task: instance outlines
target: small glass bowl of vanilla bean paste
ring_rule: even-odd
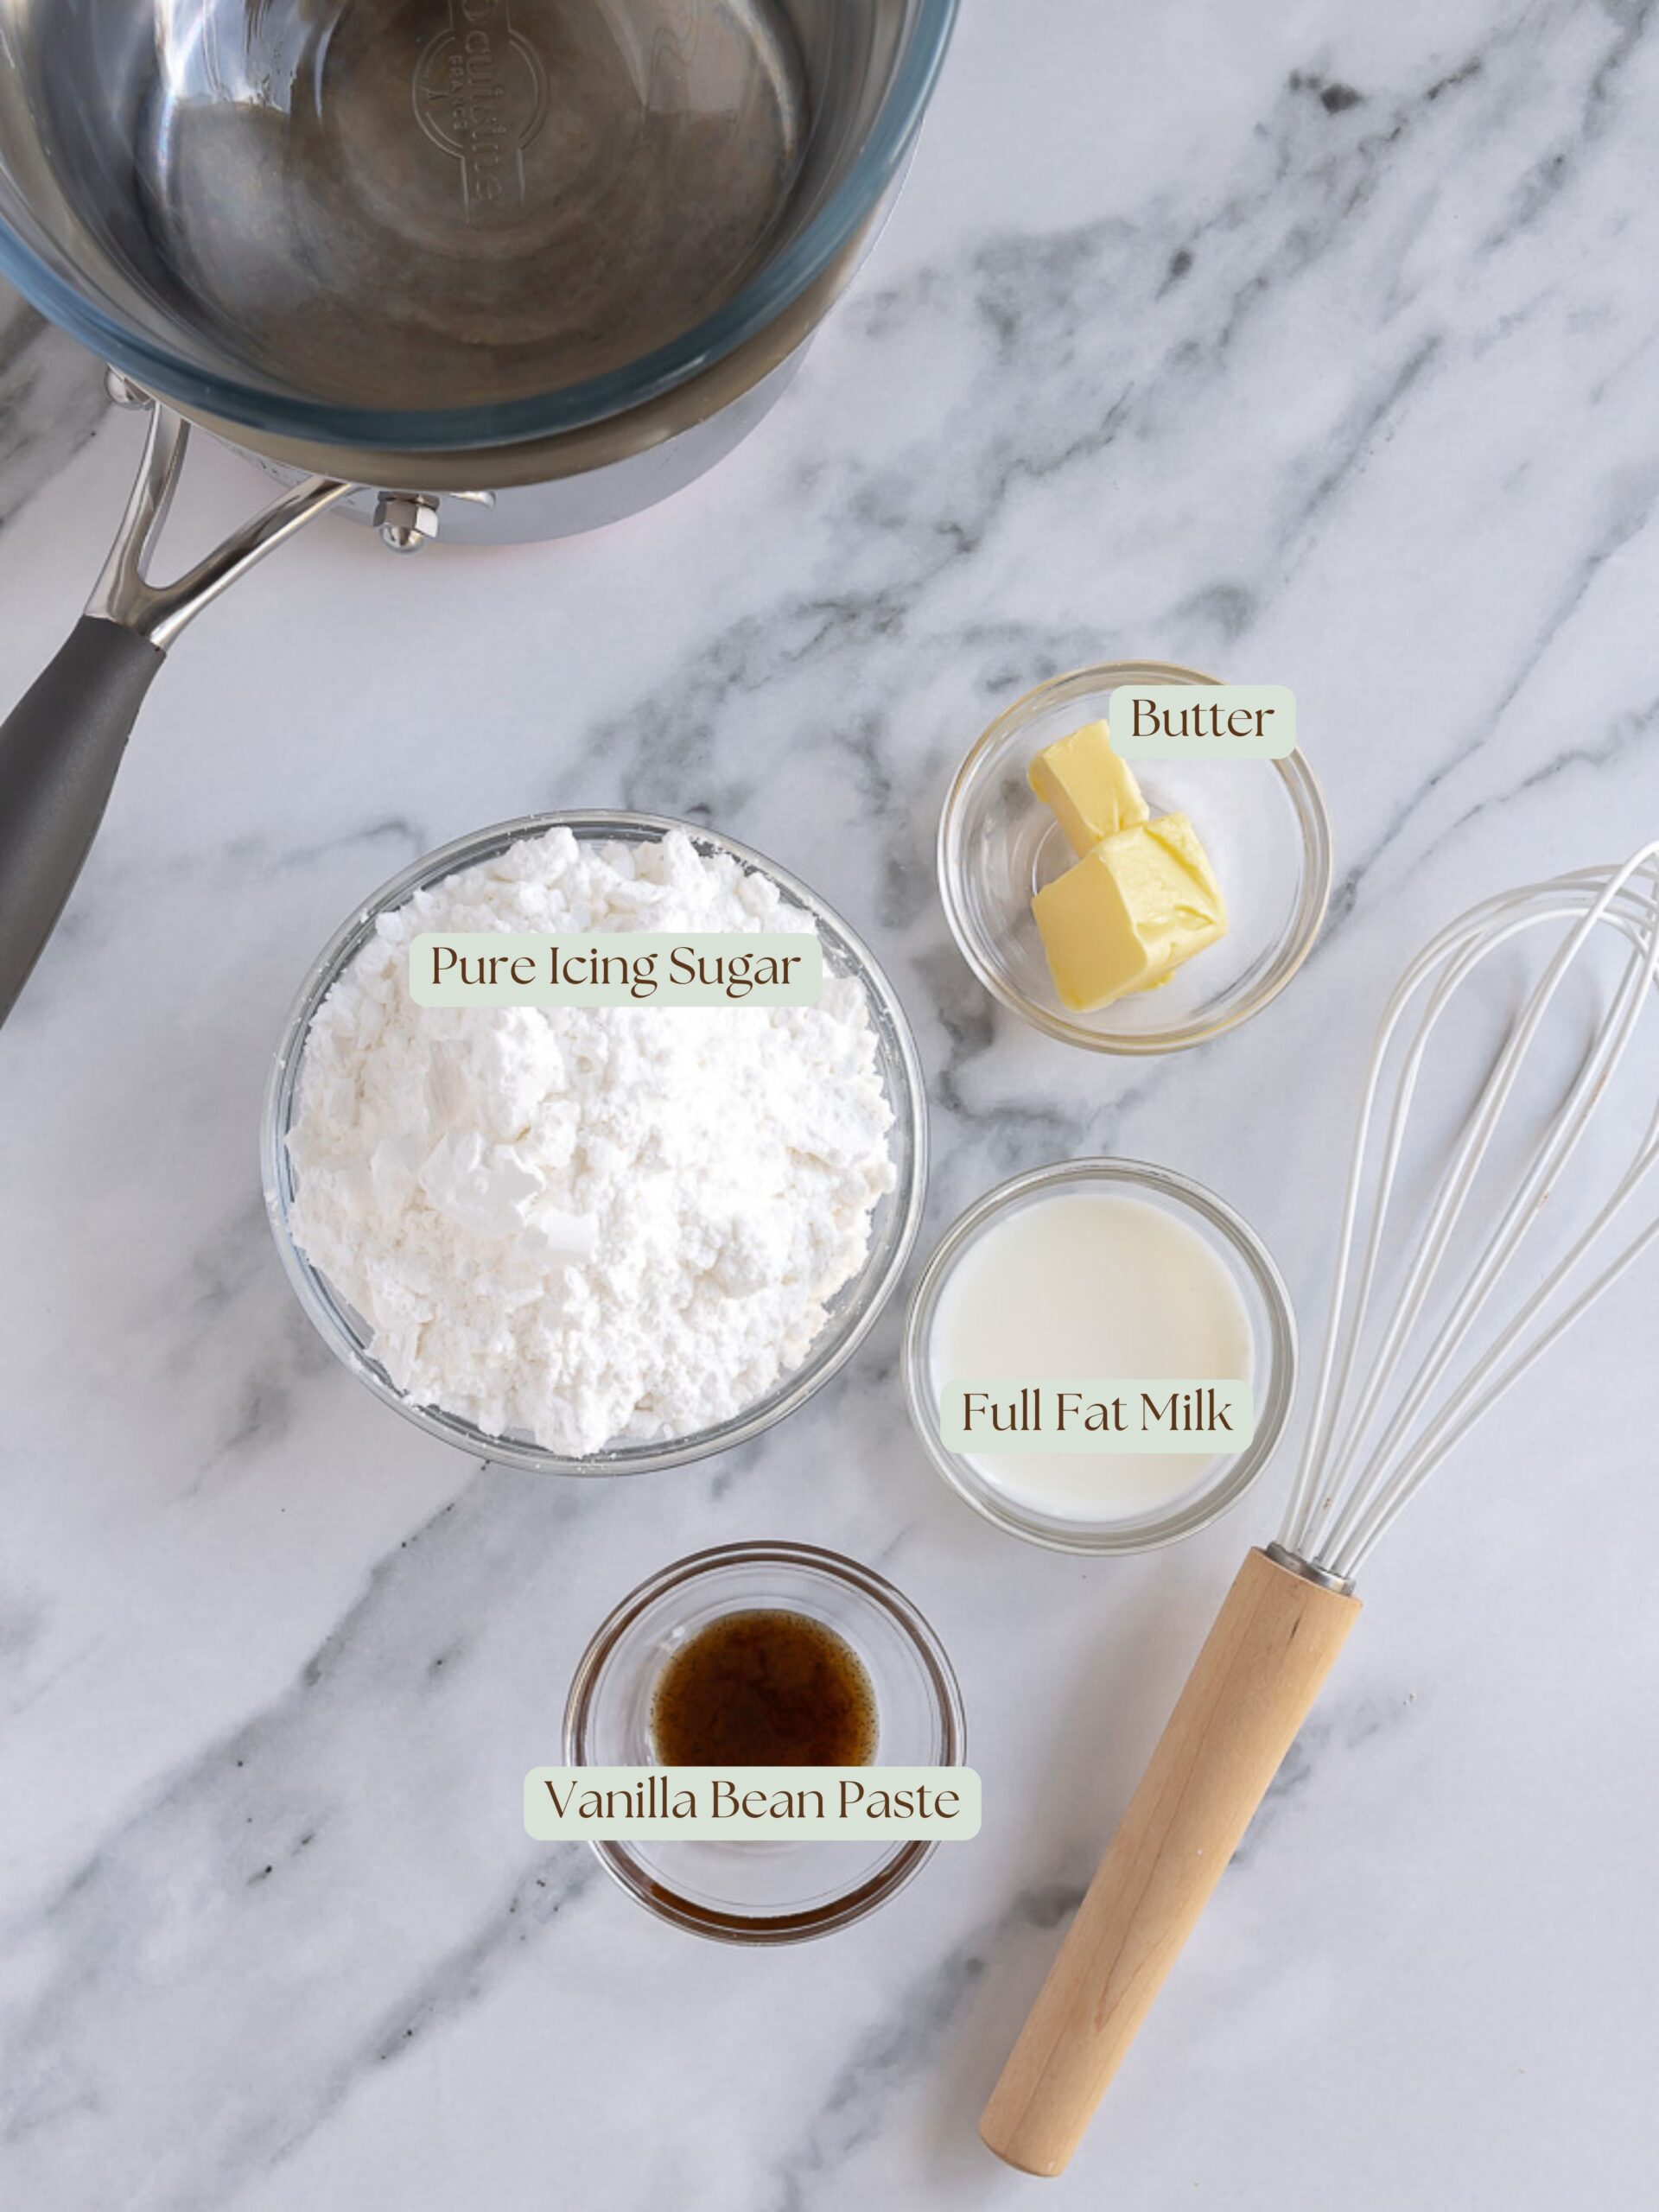
[[[563,1759],[568,1766],[961,1766],[966,1760],[965,1720],[951,1663],[929,1624],[898,1590],[870,1569],[830,1551],[789,1543],[749,1543],[699,1552],[665,1568],[625,1598],[598,1630],[577,1668],[566,1707]],[[712,1939],[754,1945],[804,1941],[846,1926],[872,1912],[911,1880],[937,1847],[931,1840],[606,1841],[591,1846],[612,1878],[660,1919]]]

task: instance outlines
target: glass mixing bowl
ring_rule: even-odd
[[[0,14],[0,267],[41,309],[146,388],[218,421],[326,448],[446,453],[546,438],[641,407],[736,353],[823,287],[813,321],[848,279],[900,175],[940,69],[957,0],[10,0]]]
[[[874,1694],[878,1733],[874,1766],[955,1767],[966,1763],[965,1717],[950,1661],[925,1620],[898,1590],[873,1571],[831,1552],[791,1543],[755,1543],[718,1548],[679,1560],[632,1592],[601,1626],[580,1663],[567,1700],[563,1762],[570,1767],[654,1764],[650,1722],[652,1692],[666,1662],[693,1635],[730,1611],[777,1609],[806,1614],[838,1633],[860,1658]],[[869,1914],[911,1880],[937,1847],[931,1840],[698,1842],[610,1841],[592,1846],[608,1874],[643,1905],[672,1924],[716,1939],[753,1945],[795,1942],[829,1933]]]
[[[863,1339],[899,1283],[918,1226],[926,1183],[926,1121],[920,1068],[906,1016],[887,977],[861,941],[807,887],[754,850],[693,823],[638,814],[574,811],[524,817],[472,834],[433,852],[389,881],[342,925],[309,972],[289,1014],[268,1084],[260,1137],[265,1204],[283,1265],[299,1301],[329,1348],[374,1394],[424,1431],[483,1459],[531,1471],[576,1476],[622,1476],[682,1465],[747,1441],[791,1414],[841,1370]],[[369,1327],[296,1244],[289,1217],[297,1184],[287,1143],[303,1079],[305,1039],[318,1007],[375,929],[378,918],[450,874],[491,859],[518,840],[566,827],[582,842],[654,842],[677,830],[705,855],[723,855],[771,880],[788,903],[810,915],[823,944],[828,970],[855,978],[863,993],[876,1044],[878,1070],[894,1119],[889,1138],[897,1180],[876,1208],[864,1267],[832,1300],[825,1325],[801,1366],[784,1375],[761,1400],[723,1424],[670,1441],[617,1446],[581,1459],[562,1457],[521,1436],[496,1437],[440,1408],[419,1405],[397,1389],[371,1351]]]
[[[1156,989],[1124,997],[1091,1014],[1065,1008],[1055,991],[1030,905],[1035,890],[1071,865],[1075,856],[1056,817],[1028,786],[1030,760],[1047,745],[1108,713],[1111,690],[1122,683],[1208,684],[1218,680],[1168,664],[1100,664],[1054,678],[1026,694],[996,719],[965,759],[941,814],[937,866],[948,924],[969,965],[1001,1004],[1048,1034],[1085,1049],[1128,1055],[1161,1054],[1201,1043],[1253,1017],[1285,988],[1313,947],[1329,902],[1333,869],[1329,822],[1320,787],[1304,758],[1160,760],[1133,764],[1152,812],[1185,811],[1213,862],[1229,908],[1230,931]]]
[[[1288,1292],[1266,1248],[1242,1217],[1205,1186],[1170,1170],[1139,1161],[1103,1158],[1065,1162],[1024,1174],[996,1188],[968,1210],[945,1235],[912,1294],[906,1316],[902,1352],[904,1385],[912,1421],[935,1467],[953,1490],[986,1519],[1004,1531],[1052,1549],[1099,1555],[1155,1549],[1194,1532],[1236,1503],[1267,1465],[1281,1435],[1294,1394],[1297,1333]],[[1200,1236],[1225,1267],[1243,1302],[1250,1329],[1255,1419],[1252,1441],[1243,1452],[1218,1456],[1186,1491],[1156,1510],[1116,1520],[1079,1521],[1045,1513],[1002,1491],[966,1456],[946,1448],[939,1434],[939,1376],[932,1349],[940,1300],[959,1261],[976,1241],[1018,1210],[1071,1192],[1124,1195],[1166,1211]]]

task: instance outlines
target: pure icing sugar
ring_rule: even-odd
[[[288,1140],[299,1188],[290,1222],[296,1243],[372,1328],[373,1353],[410,1399],[572,1457],[614,1443],[677,1439],[740,1414],[802,1362],[825,1323],[827,1304],[865,1262],[874,1208],[895,1180],[874,1034],[860,984],[829,972],[813,1007],[435,1007],[416,1005],[408,988],[408,945],[420,932],[501,931],[550,935],[635,930],[812,933],[811,919],[766,879],[672,832],[655,844],[585,843],[558,829],[445,880],[388,914],[321,1005],[306,1039],[297,1118]]]

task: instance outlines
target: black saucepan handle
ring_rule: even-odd
[[[103,817],[124,750],[146,694],[165,657],[162,650],[118,623],[97,616],[81,618],[60,652],[0,728],[0,1023],[6,1019],[61,913]]]

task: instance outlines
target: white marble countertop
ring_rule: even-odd
[[[20,2212],[474,2210],[1012,2207],[1039,2193],[978,2145],[976,2113],[1241,1553],[1275,1524],[1288,1460],[1226,1522],[1166,1554],[1093,1566],[1011,1544],[946,1495],[906,1428],[891,1311],[846,1376],[758,1446],[683,1473],[590,1489],[478,1468],[390,1415],[322,1352],[285,1287],[261,1211],[254,1132],[270,1051],[300,973],[356,899],[440,840],[538,805],[618,804],[708,818],[800,871],[870,936],[910,1007],[928,1072],[937,1156],[925,1242],[995,1179],[1073,1153],[1114,1149],[1168,1162],[1218,1187],[1271,1243],[1313,1335],[1362,1052],[1389,981],[1433,924],[1510,881],[1618,855],[1659,824],[1655,500],[1659,493],[1659,44],[1646,6],[1309,0],[1281,8],[973,0],[897,219],[778,413],[721,471],[652,513],[582,542],[397,562],[349,524],[327,522],[203,620],[157,685],[81,888],[0,1047],[0,1393],[8,1414],[1,1567],[0,2199]],[[1478,1435],[1379,1555],[1344,1662],[1055,2200],[1252,2212],[1634,2205],[1650,2192],[1656,2025],[1652,1268]],[[524,1770],[552,1756],[572,1662],[612,1602],[682,1550],[766,1535],[831,1543],[882,1567],[931,1617],[960,1669],[988,1818],[882,1914],[826,1943],[754,1955],[669,1932],[609,1887],[582,1849],[529,1844],[518,1821]],[[1054,669],[1135,654],[1293,683],[1338,828],[1339,892],[1319,953],[1269,1014],[1198,1053],[1147,1067],[1077,1055],[995,1014],[950,944],[933,887],[931,834],[949,772],[996,705]],[[18,695],[77,613],[124,495],[138,425],[99,416],[81,357],[13,317],[0,340],[0,694]],[[175,544],[228,522],[249,494],[242,464],[209,453],[181,500]]]

